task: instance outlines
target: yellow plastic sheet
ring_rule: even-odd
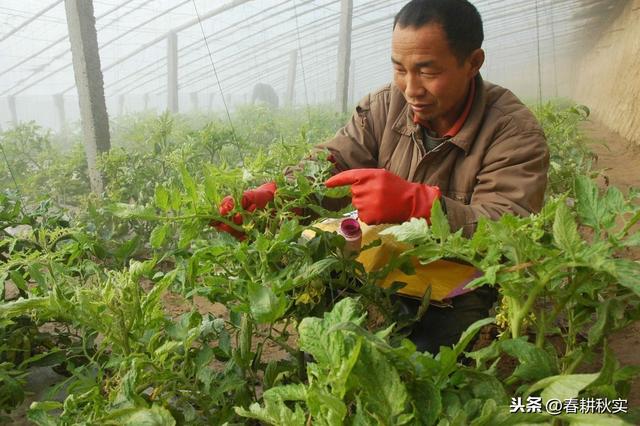
[[[464,288],[470,281],[482,275],[481,271],[471,266],[447,260],[440,260],[423,265],[415,257],[412,261],[415,271],[415,275],[408,275],[399,270],[394,270],[378,285],[387,288],[394,282],[402,282],[407,284],[397,293],[410,297],[422,299],[428,287],[431,286],[431,300],[439,302],[446,300],[466,292]],[[361,263],[368,272],[375,271],[387,265],[389,261],[411,247],[398,241],[391,235],[380,235],[381,231],[393,225],[387,224],[369,226],[360,221],[363,236],[361,246],[366,246],[378,239],[382,240],[380,245],[361,251],[356,260]],[[336,232],[342,219],[329,219],[314,225],[314,227],[330,232]],[[306,230],[302,235],[311,239],[315,233],[311,230]]]

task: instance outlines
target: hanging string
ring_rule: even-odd
[[[535,0],[535,8],[536,26],[537,48],[537,56],[538,78],[538,105],[542,105],[542,78],[541,63],[540,40],[539,15],[538,2],[539,0]]]
[[[558,71],[557,64],[556,43],[555,26],[554,7],[553,0],[549,0],[549,12],[551,24],[551,35],[553,42],[552,46],[553,50],[553,55],[554,77],[554,94],[555,98],[558,98]]]
[[[306,109],[308,121],[309,129],[311,128],[311,119],[309,103],[307,86],[306,75],[304,65],[304,61],[303,57],[301,41],[299,24],[298,17],[296,0],[294,0],[294,11],[296,27],[296,33],[298,48],[300,59],[301,70],[302,72],[304,92]]]
[[[210,61],[216,80],[219,91],[220,92],[224,108],[225,108],[227,118],[231,129],[233,141],[239,152],[241,154],[240,157],[242,163],[244,166],[244,159],[237,138],[235,129],[220,81],[217,71],[208,42],[203,26],[197,7],[195,0],[192,1],[204,41],[208,54]]]

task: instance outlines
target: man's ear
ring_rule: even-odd
[[[479,48],[472,52],[468,59],[470,66],[469,73],[469,77],[471,78],[475,77],[478,73],[484,62],[485,58],[485,53],[483,49]]]

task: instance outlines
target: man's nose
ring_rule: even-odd
[[[405,93],[408,98],[417,98],[421,97],[425,94],[425,90],[420,80],[419,76],[412,73],[408,73],[407,76]]]

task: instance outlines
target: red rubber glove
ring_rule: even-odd
[[[440,198],[441,194],[439,187],[409,182],[384,169],[352,169],[340,173],[332,177],[325,182],[326,186],[330,188],[347,185],[351,185],[352,203],[357,208],[359,218],[367,224],[400,223],[408,220],[413,217],[430,219],[432,206],[435,200]]]
[[[263,209],[268,203],[274,199],[275,193],[277,187],[275,182],[268,182],[254,189],[248,190],[243,193],[241,201],[241,205],[243,209],[249,212],[253,212],[257,209]],[[219,207],[219,212],[222,216],[226,216],[234,209],[235,205],[233,198],[227,195],[222,201]],[[241,232],[236,230],[225,224],[214,221],[212,224],[218,230],[229,233],[238,239],[242,239],[245,235]],[[231,220],[239,226],[243,223],[241,214],[236,213]]]

